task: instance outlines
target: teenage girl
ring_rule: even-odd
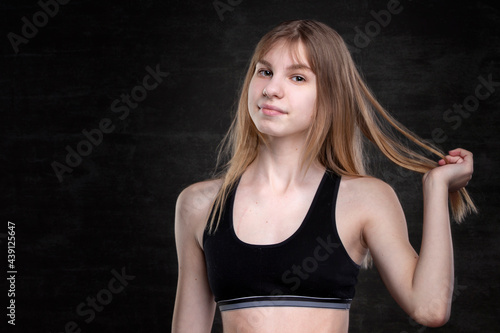
[[[402,308],[419,323],[433,327],[445,324],[450,316],[454,277],[453,253],[448,204],[450,200],[455,219],[459,221],[475,208],[465,189],[473,173],[473,156],[465,149],[455,149],[444,155],[417,137],[392,118],[378,103],[361,78],[341,37],[329,27],[319,22],[302,20],[282,23],[264,36],[256,47],[243,86],[236,115],[225,141],[230,160],[219,178],[191,185],[180,194],[176,208],[175,234],[179,265],[179,274],[172,330],[176,333],[210,332],[216,306],[221,310],[224,332],[315,332],[347,332],[350,306],[360,267],[372,258],[388,290]],[[410,246],[404,214],[394,190],[384,182],[366,174],[363,140],[369,141],[393,162],[403,167],[423,174],[423,231],[420,255]],[[409,148],[407,142],[442,158],[436,162]],[[391,129],[408,139],[403,144],[391,134]]]

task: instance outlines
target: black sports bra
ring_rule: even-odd
[[[336,200],[341,177],[327,170],[321,181],[307,214],[297,231],[287,239],[277,244],[265,245],[254,245],[243,242],[236,235],[233,226],[233,206],[237,185],[228,197],[217,230],[210,234],[205,230],[203,241],[209,284],[221,311],[264,306],[289,306],[349,309],[351,301],[354,296],[360,266],[349,257],[337,233],[335,214]]]

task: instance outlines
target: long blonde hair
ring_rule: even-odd
[[[210,232],[214,232],[217,228],[223,208],[229,193],[243,173],[257,156],[259,145],[266,143],[265,139],[257,129],[250,118],[248,107],[248,89],[257,64],[273,46],[282,41],[293,52],[300,43],[304,46],[310,67],[317,77],[317,91],[316,108],[312,125],[308,131],[303,166],[316,162],[340,175],[366,176],[365,159],[363,153],[364,141],[369,140],[390,160],[401,167],[423,174],[436,167],[437,163],[415,149],[409,149],[394,133],[398,133],[416,145],[417,150],[443,157],[445,156],[439,149],[419,138],[392,117],[377,101],[361,77],[344,42],[338,33],[323,23],[310,20],[296,20],[282,23],[263,36],[254,52],[242,86],[237,111],[229,130],[221,144],[218,164],[224,155],[229,159],[219,177],[224,181],[213,203],[209,226]],[[459,224],[469,212],[476,212],[476,208],[465,188],[450,194],[450,204],[454,218]]]

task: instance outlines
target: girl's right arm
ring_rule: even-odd
[[[178,260],[178,278],[177,291],[172,326],[172,333],[193,333],[210,332],[212,327],[216,305],[208,283],[204,254],[202,247],[203,232],[214,193],[214,181],[193,184],[184,190],[179,196],[176,204],[175,223],[175,235]]]

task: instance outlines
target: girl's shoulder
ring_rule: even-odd
[[[206,226],[212,204],[222,184],[222,179],[214,179],[195,183],[185,188],[179,195],[176,202],[175,219],[175,229],[176,235],[191,235],[188,237],[193,237],[198,241],[198,245],[201,247],[203,236],[203,232]]]
[[[342,176],[341,187],[346,191],[354,195],[366,197],[366,196],[370,197],[375,196],[392,194],[394,191],[392,187],[387,183],[375,177],[371,176]]]
[[[192,184],[184,189],[178,196],[176,206],[176,214],[181,217],[190,219],[202,215],[208,215],[208,212],[222,184],[222,179],[211,179]]]
[[[359,239],[363,248],[370,248],[370,239],[377,239],[375,236],[381,233],[386,234],[398,230],[404,235],[406,231],[406,220],[399,200],[396,193],[390,185],[383,181],[377,178],[369,176],[357,177],[343,176],[339,189],[338,206],[340,216],[348,216],[352,222],[356,227],[360,234]]]
[[[362,176],[356,177],[343,175],[339,190],[339,199],[348,204],[351,209],[361,213],[364,212],[364,216],[363,220],[367,221],[373,219],[378,219],[392,212],[399,211],[401,208],[400,202],[394,189],[387,183],[377,178],[370,176]]]

